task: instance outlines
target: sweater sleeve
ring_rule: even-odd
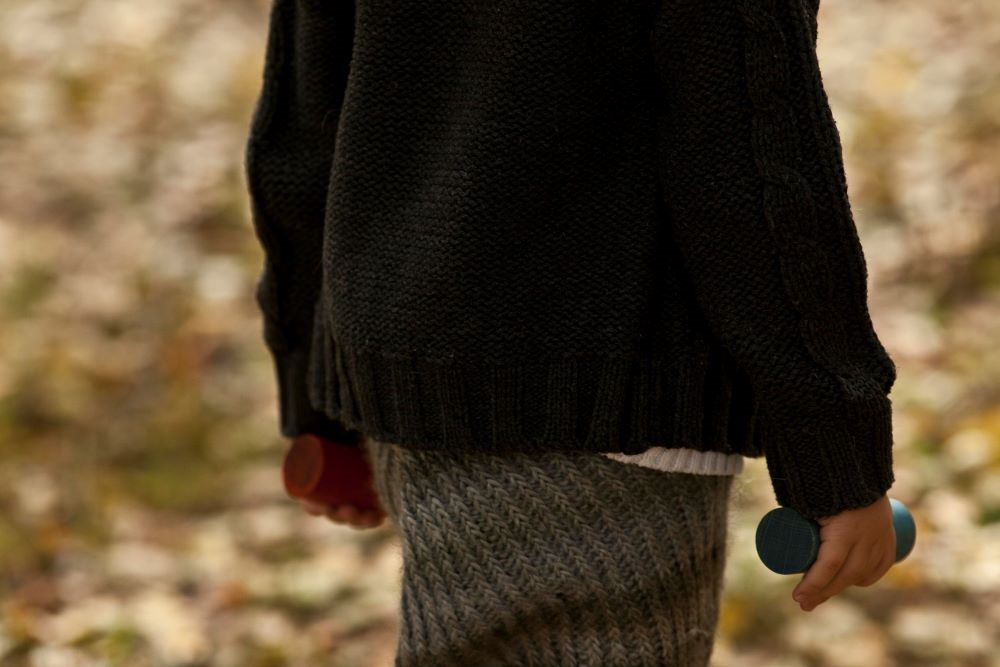
[[[750,380],[767,433],[764,452],[777,502],[813,519],[873,503],[892,486],[892,413],[888,395],[896,377],[895,366],[874,332],[867,305],[867,269],[849,203],[839,135],[825,93],[816,54],[818,0],[668,0],[657,12],[651,34],[657,96],[657,140],[664,209],[681,263],[711,335],[738,361]]]
[[[311,433],[344,441],[344,426],[311,405],[307,383],[314,314],[320,290],[323,237],[328,179],[351,55],[354,19],[352,2],[305,0],[274,0],[270,12],[262,80],[245,147],[245,169],[254,229],[266,257],[256,285],[256,301],[263,317],[263,337],[272,357],[278,387],[280,432],[288,437]]]

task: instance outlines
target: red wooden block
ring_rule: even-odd
[[[286,491],[290,496],[332,506],[353,505],[362,511],[380,508],[373,484],[371,468],[362,447],[349,445],[310,434],[295,437],[285,456],[283,464],[283,480]]]

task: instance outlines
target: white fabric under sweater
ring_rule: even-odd
[[[618,452],[602,452],[604,456],[625,462],[665,471],[715,475],[734,475],[742,471],[744,463],[742,455],[710,451],[704,452],[688,448],[652,447],[641,453],[629,455]]]

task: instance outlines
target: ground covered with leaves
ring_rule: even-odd
[[[390,525],[363,532],[308,516],[284,495],[278,472],[285,444],[277,432],[275,387],[251,290],[263,260],[250,223],[242,165],[243,142],[260,81],[268,3],[264,0],[4,0],[0,8],[0,499],[0,664],[51,667],[94,665],[382,666],[392,664],[397,630],[400,545]],[[820,63],[844,142],[851,197],[867,256],[873,320],[900,373],[894,390],[896,484],[890,492],[916,514],[919,541],[913,554],[872,588],[853,588],[806,614],[789,597],[798,578],[773,575],[757,561],[752,542],[756,521],[775,504],[763,461],[750,461],[734,488],[726,588],[714,661],[716,667],[1000,666],[1000,264],[1000,5],[992,0],[837,0],[820,9]]]

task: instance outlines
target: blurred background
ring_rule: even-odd
[[[51,667],[86,665],[390,666],[396,639],[401,550],[390,525],[363,532],[309,515],[285,496],[279,476],[285,443],[277,429],[275,385],[252,292],[263,257],[252,230],[242,166],[245,135],[261,79],[268,0],[1,0],[0,16],[0,664]],[[1000,183],[1000,5],[994,0],[824,0],[820,12],[820,63],[844,145],[850,192],[868,263],[871,310],[877,331],[899,367],[894,392],[896,484],[889,493],[909,505],[919,525],[915,551],[873,588],[853,588],[806,614],[789,597],[798,578],[773,574],[757,561],[752,540],[757,520],[775,504],[763,461],[751,461],[735,486],[725,593],[714,666],[1000,666]]]

